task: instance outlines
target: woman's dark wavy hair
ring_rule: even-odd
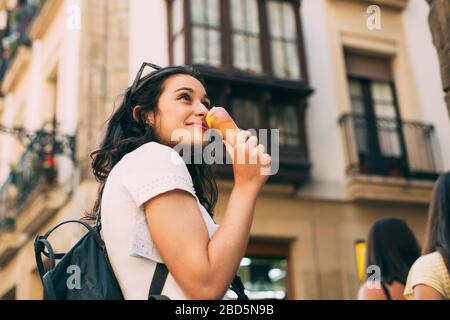
[[[429,207],[428,218],[426,233],[422,254],[428,254],[436,251],[441,254],[446,265],[448,271],[450,274],[450,171],[441,175],[436,182],[433,189],[431,202]]]
[[[183,66],[169,66],[153,72],[143,77],[138,83],[136,92],[132,93],[130,86],[123,95],[123,99],[119,107],[112,115],[108,122],[106,133],[98,149],[90,154],[92,161],[92,168],[95,179],[99,182],[98,195],[92,211],[85,214],[85,220],[95,220],[100,209],[104,187],[108,176],[112,169],[124,156],[146,143],[153,141],[158,142],[154,129],[145,123],[143,119],[145,114],[152,111],[157,115],[159,99],[163,92],[165,80],[174,75],[181,74],[192,76],[201,82],[206,90],[206,85],[200,74],[191,67]],[[186,164],[192,178],[196,194],[200,202],[207,210],[212,218],[218,195],[217,185],[210,165],[203,164]],[[141,106],[137,121],[133,117],[132,112],[135,106]]]
[[[410,268],[420,255],[420,248],[412,230],[407,225],[404,220],[391,217],[386,217],[375,222],[370,231],[367,246],[367,266],[374,265],[379,266],[381,273],[381,281],[390,284],[395,280],[405,285]]]

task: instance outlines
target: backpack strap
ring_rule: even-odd
[[[106,252],[105,245],[98,232],[88,224],[82,221],[76,220],[67,220],[55,226],[51,229],[43,236],[37,235],[34,242],[35,256],[37,267],[41,281],[44,283],[44,276],[46,272],[42,259],[42,254],[47,257],[50,261],[52,270],[55,266],[55,259],[58,260],[62,259],[66,253],[55,253],[51,245],[47,239],[51,233],[61,226],[68,223],[77,223],[83,225],[94,238],[100,247]],[[46,253],[45,248],[47,251]]]
[[[391,294],[390,293],[384,281],[381,281],[381,285],[384,292],[386,296],[387,300],[392,300]]]
[[[41,253],[45,251],[45,247],[49,253],[45,256],[49,257],[51,263],[51,267],[54,268],[55,266],[55,261],[53,249],[48,240],[38,235],[35,240],[34,244],[35,252],[36,263],[40,278],[43,284],[44,284],[44,280],[45,270],[43,262]]]
[[[158,262],[152,279],[152,281],[150,287],[148,296],[148,300],[170,300],[166,296],[162,296],[161,293],[162,291],[168,275],[168,270],[165,264],[159,263]]]
[[[245,292],[245,288],[239,276],[237,275],[236,275],[231,284],[230,289],[236,293],[238,297],[237,301],[238,300],[249,300],[249,299]]]

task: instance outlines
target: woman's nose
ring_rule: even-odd
[[[202,116],[206,116],[207,112],[208,114],[208,109],[203,103],[199,102],[196,108],[196,114]]]

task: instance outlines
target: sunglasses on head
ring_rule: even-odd
[[[131,94],[133,94],[144,85],[146,81],[143,82],[139,84],[139,82],[141,79],[142,74],[144,70],[147,66],[152,68],[158,71],[162,69],[162,67],[158,66],[158,65],[147,62],[143,62],[141,67],[138,72],[131,88]],[[150,77],[147,79],[148,80]]]

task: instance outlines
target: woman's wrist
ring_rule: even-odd
[[[244,194],[248,196],[253,196],[256,198],[260,191],[260,188],[254,185],[248,184],[244,185],[234,184],[233,189],[234,190],[240,194]]]

